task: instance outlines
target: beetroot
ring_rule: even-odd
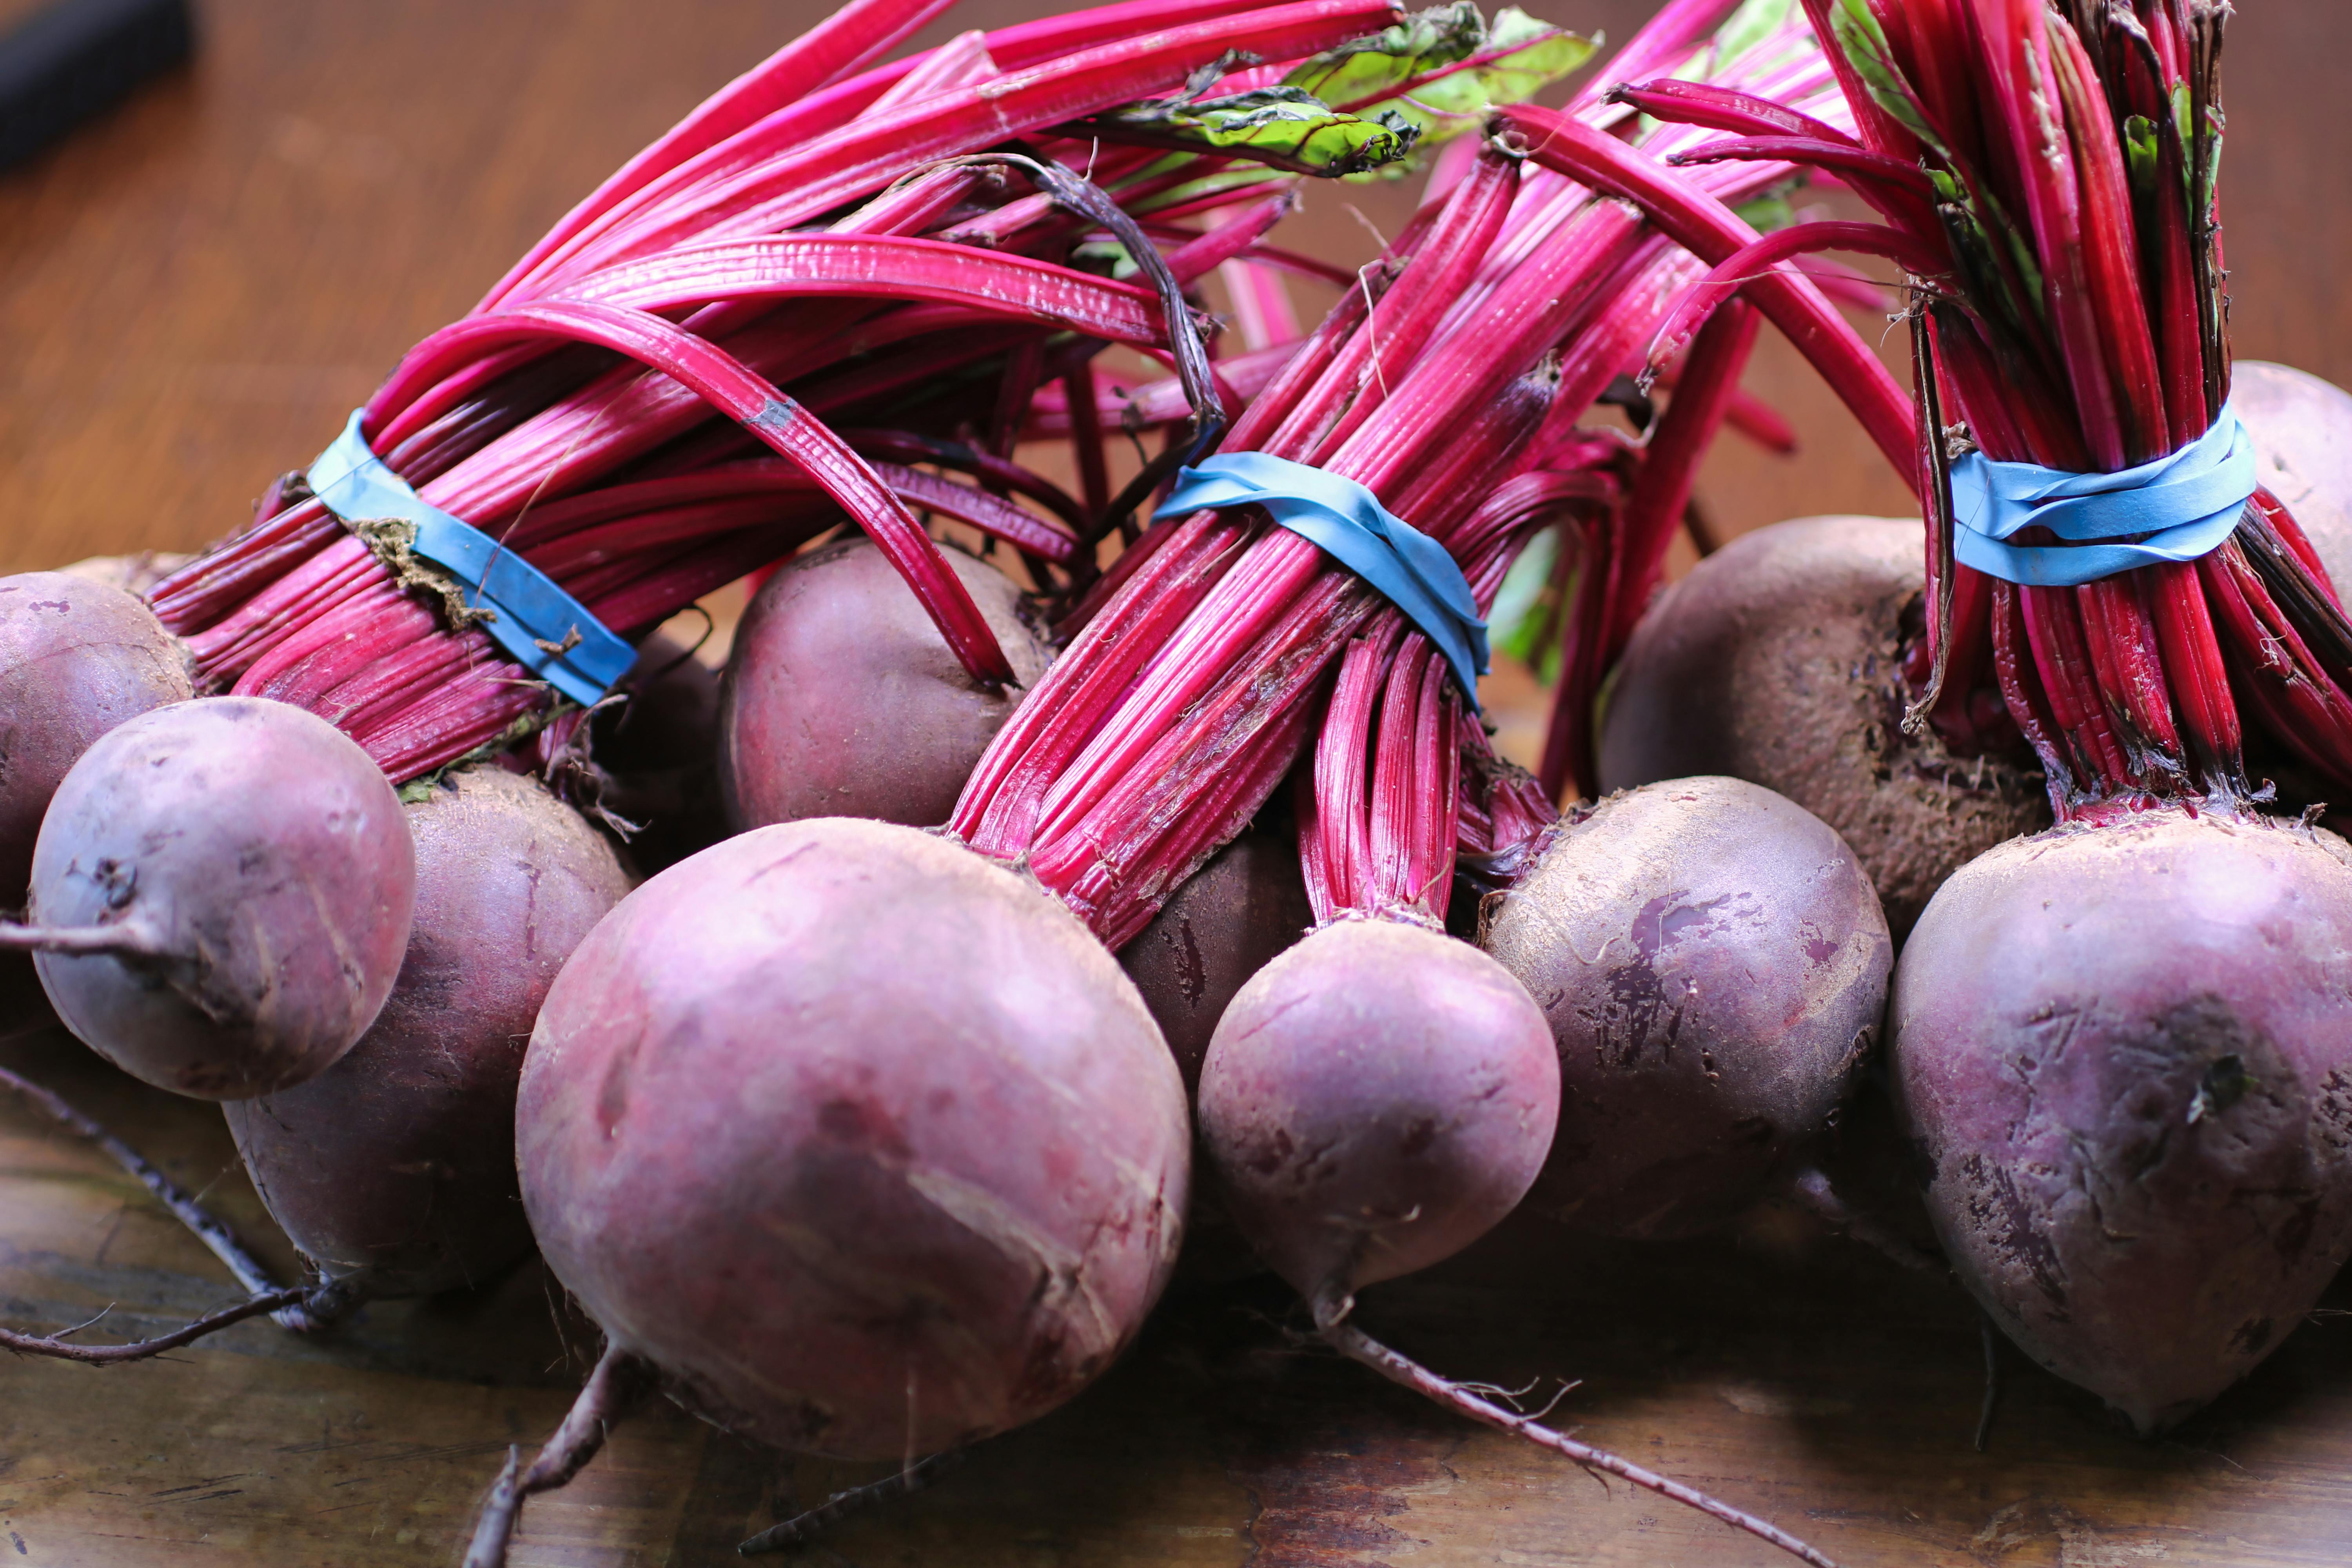
[[[0,906],[17,907],[24,900],[41,819],[67,771],[100,736],[133,716],[192,696],[191,676],[180,647],[143,604],[122,589],[66,574],[44,572],[0,578]]]
[[[2019,758],[1954,755],[1931,727],[1913,737],[1900,728],[1908,692],[1901,678],[1906,628],[1916,626],[1925,576],[1920,527],[1916,521],[1827,516],[1778,524],[1739,537],[1706,559],[1653,605],[1633,637],[1603,713],[1599,762],[1601,788],[1612,791],[1691,775],[1720,774],[1744,779],[1786,796],[1840,833],[1861,859],[1899,942],[1946,875],[1996,843],[2048,825],[2051,815],[2042,779]]]
[[[2340,596],[2352,591],[2352,395],[2325,380],[2284,365],[2240,359],[2232,364],[2231,402],[2254,440],[2260,482],[2287,507],[2316,551]]]
[[[153,586],[196,558],[192,553],[144,551],[128,554],[88,557],[58,568],[59,573],[89,582],[115,587],[142,598]]]
[[[1292,837],[1254,830],[1234,840],[1171,897],[1144,931],[1119,952],[1119,960],[1158,1023],[1191,1092],[1196,1089],[1213,1035],[1227,1006],[1240,988],[1279,953],[1297,942],[1315,921]]]
[[[1508,891],[1490,897],[1483,945],[1538,1001],[1559,1050],[1561,1079],[1559,1129],[1530,1202],[1579,1228],[1631,1237],[1684,1236],[1727,1222],[1764,1196],[1801,1152],[1825,1131],[1878,1035],[1892,955],[1885,920],[1851,849],[1831,827],[1783,797],[1734,778],[1693,778],[1646,786],[1571,815],[1533,868]]]
[[[415,891],[415,853],[393,787],[356,745],[321,719],[266,699],[217,698],[182,702],[135,717],[101,737],[67,774],[43,823],[33,863],[29,926],[0,928],[0,943],[35,950],[43,988],[67,1027],[118,1066],[155,1086],[203,1099],[240,1099],[280,1089],[318,1075],[344,1054],[373,1021],[399,971]]]
[[[523,1070],[516,1131],[524,1203],[550,1268],[608,1333],[606,1358],[581,1409],[603,1410],[622,1384],[658,1380],[681,1404],[739,1434],[793,1450],[872,1459],[950,1448],[1034,1418],[1076,1394],[1124,1348],[1165,1282],[1177,1248],[1189,1173],[1189,1135],[1178,1073],[1139,999],[1107,952],[1035,887],[941,839],[894,826],[829,818],[761,828],[683,862],[631,894],[582,943],[543,1005]],[[495,1496],[475,1550],[492,1561],[518,1496],[566,1479],[598,1439],[568,1425],[521,1483]]]
[[[361,1297],[425,1294],[477,1282],[530,1252],[532,1244],[518,1193],[513,1147],[516,1083],[538,1007],[570,952],[629,887],[611,844],[537,782],[494,767],[451,774],[405,808],[417,855],[415,912],[398,980],[375,1023],[346,1056],[306,1084],[223,1107],[247,1171],[273,1217],[322,1276]]]
[[[1922,1162],[1930,1212],[1960,1278],[2003,1329],[2045,1367],[2096,1394],[2144,1434],[2172,1426],[2245,1374],[2291,1331],[2352,1249],[2352,850],[2331,834],[2254,816],[2109,809],[2107,825],[2066,826],[1995,849],[1953,876],[1922,918],[1897,969],[1891,1016],[1893,1081]]]
[[[1225,1009],[1203,1068],[1198,1098],[1202,1133],[1233,1215],[1268,1262],[1324,1313],[1364,1286],[1434,1265],[1481,1237],[1517,1205],[1542,1165],[1558,1111],[1559,1072],[1543,1019],[1519,984],[1475,948],[1415,925],[1370,917],[1330,923],[1260,971]]]
[[[1044,646],[1024,619],[1016,586],[988,564],[952,549],[941,551],[1013,664],[1015,686],[993,689],[974,680],[956,660],[898,572],[870,542],[857,537],[797,557],[761,587],[740,626],[720,692],[719,773],[729,820],[737,828],[837,815],[926,826],[946,821],[977,759],[1047,662]]]
[[[628,700],[593,719],[593,753],[599,782],[596,803],[635,827],[627,839],[629,861],[644,875],[657,872],[729,835],[717,773],[720,674],[685,645],[659,632],[641,643],[635,665],[623,683]]]

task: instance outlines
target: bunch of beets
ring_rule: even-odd
[[[2021,1346],[2151,1434],[2208,1403],[2263,1359],[2352,1250],[2352,852],[2320,820],[2352,779],[2352,633],[2331,578],[2352,563],[2352,398],[2287,369],[2231,363],[2218,215],[2220,0],[1675,0],[1556,110],[1530,104],[1594,46],[1514,10],[1393,13],[1387,0],[1125,0],[881,60],[947,0],[856,0],[699,107],[573,209],[467,315],[412,349],[321,461],[270,484],[249,527],[163,573],[91,566],[0,579],[0,903],[64,1026],[129,1074],[224,1109],[254,1184],[313,1273],[282,1286],[189,1196],[35,1083],[6,1084],[138,1171],[236,1273],[247,1298],[169,1336],[118,1346],[0,1330],[0,1346],[97,1363],[139,1359],[257,1314],[319,1333],[371,1299],[471,1288],[537,1249],[604,1341],[566,1422],[490,1489],[467,1562],[501,1563],[525,1497],[567,1482],[633,1404],[656,1394],[779,1450],[908,1462],[874,1497],[1076,1395],[1130,1343],[1194,1233],[1244,1238],[1334,1349],[1458,1412],[1699,1508],[1820,1564],[1802,1542],[1378,1343],[1353,1322],[1356,1292],[1450,1258],[1519,1206],[1604,1236],[1683,1237],[1793,1195],[1884,1239],[1869,1192],[1841,1194],[1815,1162],[1853,1094],[1892,1093],[1950,1270]],[[1924,521],[1812,518],[1743,536],[1661,591],[1699,462],[1723,426],[1786,442],[1738,381],[1766,321],[1805,353],[1921,500]],[[2248,471],[2202,552],[2077,579],[1979,569],[1968,477],[1992,464],[2099,477],[2159,465],[2206,442]],[[1354,271],[1276,244],[1303,182],[1426,174],[1418,214]],[[1538,771],[1499,758],[1475,696],[1491,626],[1553,689]],[[1899,267],[1907,393],[1833,305],[1897,298],[1796,258],[1829,249]],[[740,580],[753,587],[721,676],[660,627]],[[1797,221],[1785,195],[1803,180],[1837,184],[1877,218]],[[2145,539],[2032,524],[2013,537],[2021,559]],[[337,500],[354,442],[395,511]],[[868,1496],[846,1495],[745,1545],[793,1545]],[[1342,288],[1322,321],[1301,325],[1283,273]],[[1365,569],[1329,527],[1400,569]]]

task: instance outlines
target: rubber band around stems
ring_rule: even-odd
[[[1253,505],[1263,507],[1278,525],[1307,539],[1383,594],[1426,637],[1447,661],[1473,712],[1477,710],[1476,678],[1489,668],[1488,632],[1461,567],[1444,546],[1386,510],[1369,489],[1351,479],[1263,452],[1223,453],[1180,469],[1169,498],[1155,512],[1155,521],[1202,510]]]
[[[307,481],[322,504],[347,525],[388,521],[406,523],[415,530],[409,552],[449,573],[467,609],[481,613],[483,629],[503,650],[535,676],[584,708],[600,700],[634,664],[635,651],[538,569],[475,527],[425,501],[375,456],[362,434],[363,409],[354,411],[343,430],[310,468]]]
[[[2227,406],[2202,437],[2163,458],[2113,473],[2072,473],[2025,462],[2000,462],[1973,452],[1950,465],[1956,556],[1960,563],[2012,584],[2038,587],[2075,587],[2145,565],[2196,561],[2227,541],[2259,482],[2252,439],[2232,408]],[[2047,529],[2064,543],[2023,545],[2011,541],[2029,526]]]

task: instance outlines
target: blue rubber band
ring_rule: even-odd
[[[2228,539],[2259,482],[2252,440],[2231,407],[2226,406],[2204,436],[2166,458],[2120,472],[2076,474],[2022,462],[1999,462],[1974,452],[1952,465],[1956,555],[1959,563],[2015,584],[2070,588],[2152,563],[2197,561]],[[2050,529],[2068,544],[2020,546],[2007,542],[2031,525]]]
[[[1263,507],[1277,524],[1310,541],[1381,593],[1423,633],[1446,659],[1474,712],[1477,710],[1475,679],[1489,669],[1488,633],[1461,568],[1444,546],[1388,511],[1369,489],[1353,479],[1265,453],[1222,453],[1178,471],[1172,491],[1155,513],[1155,521],[1210,510],[1252,505]]]
[[[333,514],[348,523],[391,520],[412,524],[415,531],[411,552],[451,573],[467,607],[484,612],[484,630],[515,660],[572,700],[587,707],[601,700],[635,663],[635,651],[538,569],[463,521],[429,504],[374,455],[361,430],[365,410],[359,410],[308,471],[310,488]]]

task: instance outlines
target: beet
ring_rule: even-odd
[[[1033,885],[946,841],[895,826],[831,818],[758,829],[672,868],[628,897],[583,942],[543,1005],[523,1070],[517,1128],[524,1203],[549,1266],[610,1336],[607,1357],[649,1363],[676,1399],[732,1431],[785,1448],[869,1460],[950,1448],[1037,1417],[1076,1394],[1125,1347],[1164,1284],[1180,1240],[1190,1140],[1178,1073],[1133,987],[1081,925]]]
[[[1572,814],[1519,882],[1488,900],[1483,945],[1538,1002],[1559,1050],[1562,1088],[1559,1131],[1530,1203],[1579,1228],[1619,1237],[1685,1237],[1727,1222],[1759,1200],[1828,1127],[1878,1036],[1893,954],[1885,920],[1852,849],[1826,824],[1784,798],[1740,780],[1713,777],[1648,785]]]
[[[1316,1304],[1434,1264],[1475,1240],[1515,1206],[1537,1174],[1551,1140],[1559,1100],[1559,1072],[1548,1029],[1523,988],[1475,948],[1418,926],[1374,918],[1335,921],[1281,955],[1243,987],[1217,1026],[1197,1096],[1202,1133],[1233,1215],[1269,1264]]]
[[[568,955],[629,888],[612,844],[536,781],[492,767],[450,774],[405,808],[417,855],[415,912],[398,980],[376,1022],[345,1057],[307,1084],[223,1107],[246,1167],[271,1215],[323,1277],[364,1298],[426,1294],[478,1282],[529,1253],[532,1245],[519,1194],[513,1146],[516,1088],[528,1038],[542,1000]]]
[[[2231,402],[2254,440],[2259,481],[2287,507],[2319,554],[2340,596],[2352,593],[2352,395],[2320,378],[2284,365],[2238,359],[2231,367]]]
[[[1930,1212],[1959,1277],[2000,1326],[2041,1364],[2101,1396],[2143,1434],[2168,1428],[2246,1374],[2293,1330],[2352,1249],[2352,849],[2330,833],[2256,817],[2111,810],[2109,826],[2073,825],[1994,849],[1948,879],[1920,921],[1896,971],[1892,1016],[1892,1079],[1921,1162]]]
[[[1908,695],[1900,673],[1904,634],[1919,615],[1925,578],[1920,525],[1916,521],[1830,516],[1781,523],[1740,536],[1704,561],[1654,604],[1635,631],[1607,701],[1600,742],[1600,787],[1611,791],[1707,773],[1740,778],[1779,793],[1822,819],[1854,849],[1877,892],[1893,934],[1900,942],[1945,876],[1996,843],[2047,826],[2052,816],[2041,776],[2025,757],[1955,757],[1930,729],[1915,738],[1899,727]]]
[[[89,582],[109,585],[142,598],[156,584],[196,558],[192,553],[144,551],[128,554],[86,557],[58,569],[59,573]]]
[[[1024,619],[1016,585],[988,564],[951,548],[940,552],[978,606],[1013,667],[1018,689],[985,689],[964,671],[896,570],[870,542],[857,537],[809,552],[776,573],[755,596],[739,628],[720,691],[719,773],[729,820],[737,829],[814,817],[856,816],[914,826],[943,824],[981,753],[1048,661],[1044,645]]]
[[[411,837],[393,787],[360,748],[324,721],[288,705],[261,699],[214,698],[182,702],[137,716],[102,736],[68,773],[43,823],[33,862],[29,926],[5,929],[8,945],[35,948],[43,989],[68,1028],[118,1066],[154,1086],[202,1099],[243,1099],[302,1083],[338,1060],[370,1026],[392,988],[407,938],[416,880]]]
[[[594,718],[593,754],[601,776],[597,800],[604,808],[638,827],[628,838],[628,860],[649,876],[729,836],[717,765],[720,673],[667,634],[656,633],[640,645],[637,661],[623,683],[628,701]]]
[[[0,578],[0,907],[22,906],[42,817],[67,771],[100,736],[136,715],[192,696],[189,668],[178,644],[141,600],[119,588],[61,573],[42,572]]]
[[[1253,830],[1234,840],[1175,891],[1143,931],[1119,952],[1119,962],[1139,989],[1177,1061],[1189,1094],[1198,1087],[1202,1065],[1217,1025],[1236,992],[1265,965],[1300,940],[1314,922],[1294,835]]]

